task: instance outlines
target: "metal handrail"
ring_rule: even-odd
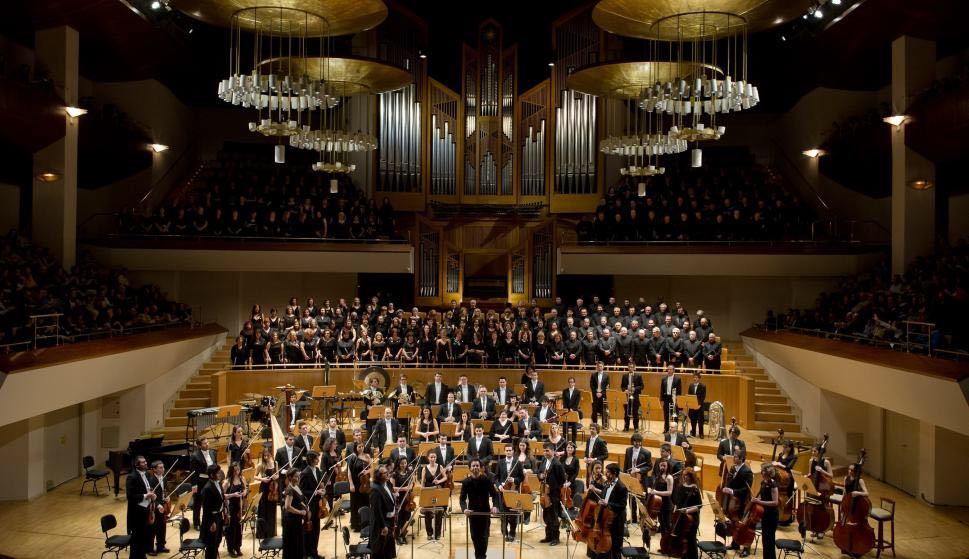
[[[203,240],[227,241],[240,243],[265,241],[287,243],[307,243],[311,242],[341,244],[385,244],[402,245],[410,243],[407,239],[343,239],[308,237],[291,237],[214,235],[164,234],[115,233],[100,237],[93,237],[83,241],[96,243],[105,240],[190,240],[194,241]]]
[[[806,239],[800,240],[789,240],[654,240],[632,241],[602,241],[596,240],[578,241],[564,244],[589,245],[610,245],[647,246],[651,245],[662,246],[699,246],[706,245],[729,246],[783,246],[787,245],[796,246],[824,246],[828,245],[845,246],[860,246],[885,247],[886,243],[867,243],[859,241],[821,240]]]
[[[225,370],[284,370],[315,369],[327,367],[342,369],[351,369],[366,368],[375,366],[410,369],[422,368],[459,369],[489,369],[493,370],[504,369],[520,369],[527,364],[517,362],[512,364],[506,363],[444,363],[419,361],[411,363],[395,360],[371,361],[329,362],[320,360],[309,363],[281,363],[249,364],[236,368],[230,364]],[[535,365],[536,371],[585,371],[592,372],[596,370],[596,365],[591,364],[557,366],[543,365]],[[738,375],[742,374],[743,369],[707,369],[681,367],[675,368],[676,373],[690,373],[698,371],[704,374],[715,374]],[[636,368],[638,373],[665,373],[666,368],[649,366]],[[629,370],[627,365],[605,365],[604,370],[608,372],[624,372]]]
[[[826,330],[786,326],[778,324],[776,328],[771,329],[765,324],[755,324],[754,327],[762,330],[775,332],[788,331],[798,334],[841,341],[862,342],[876,347],[893,350],[899,349],[908,353],[921,353],[913,350],[925,347],[927,356],[943,358],[938,353],[942,353],[953,359],[969,359],[969,352],[931,348],[930,342],[923,343],[913,342],[906,338],[895,341],[830,331]]]
[[[41,347],[38,340],[47,339],[56,339],[56,344],[69,343],[78,343],[106,337],[127,336],[153,331],[186,326],[190,328],[198,327],[201,323],[197,320],[189,319],[158,324],[146,325],[118,329],[110,328],[102,328],[85,331],[69,335],[59,333],[55,335],[42,336],[37,340],[25,340],[0,345],[0,354],[15,353],[12,348],[23,346],[23,349],[17,350],[16,353],[27,351]]]

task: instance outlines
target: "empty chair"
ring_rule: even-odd
[[[350,531],[348,527],[343,527],[342,532],[343,540],[347,559],[358,559],[369,558],[371,551],[365,544],[350,544]]]
[[[110,514],[100,517],[101,529],[105,536],[105,546],[106,550],[102,553],[101,557],[109,553],[114,553],[118,559],[121,551],[129,547],[131,539],[131,535],[109,535],[109,531],[117,527],[117,520],[115,516]]]
[[[179,523],[179,533],[180,543],[178,551],[179,553],[178,557],[189,559],[196,557],[205,551],[205,543],[198,539],[186,539],[185,535],[191,528],[191,524],[187,518],[182,518]]]
[[[99,497],[97,482],[104,479],[109,491],[111,490],[110,481],[108,477],[110,475],[110,471],[106,469],[94,469],[95,461],[92,456],[84,456],[82,459],[82,465],[85,471],[85,478],[82,484],[80,494],[83,495],[85,485],[88,483],[93,483],[95,494]]]

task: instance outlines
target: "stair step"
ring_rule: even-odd
[[[766,394],[759,391],[755,394],[755,398],[758,404],[782,404],[787,405],[787,399],[785,396],[778,394]]]
[[[755,391],[755,400],[760,401],[762,396],[781,396],[781,392],[779,388],[769,388],[757,387]]]
[[[211,390],[211,383],[207,381],[204,382],[190,382],[186,384],[185,389],[190,390]]]
[[[767,403],[759,401],[755,403],[755,412],[774,413],[790,413],[790,405],[786,403]]]
[[[178,408],[188,408],[192,409],[202,407],[209,407],[211,401],[209,397],[198,397],[196,398],[179,398],[175,400],[174,406]]]
[[[772,388],[776,387],[776,383],[770,380],[759,380],[758,378],[755,382],[755,389],[759,390],[761,388]]]
[[[164,435],[167,443],[169,444],[184,440],[186,432],[184,427],[164,427],[153,429],[150,433],[157,435]]]
[[[179,392],[179,398],[188,399],[203,398],[207,400],[211,397],[211,385],[203,389],[184,389]]]
[[[765,422],[755,421],[753,428],[757,430],[774,431],[778,429],[784,429],[785,433],[800,433],[800,427],[797,423],[781,422]]]
[[[793,413],[785,413],[763,412],[755,412],[755,421],[758,422],[762,421],[765,422],[783,422],[792,423],[796,422],[796,418]]]
[[[188,419],[186,416],[180,417],[176,417],[170,416],[165,419],[165,427],[186,427],[188,423]]]

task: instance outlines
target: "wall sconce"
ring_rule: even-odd
[[[811,148],[802,151],[802,154],[810,158],[815,159],[828,153],[826,151],[818,148]]]
[[[36,175],[36,179],[42,182],[49,183],[55,182],[61,178],[61,175],[58,173],[50,171],[44,171]]]
[[[908,182],[909,187],[915,190],[928,190],[934,188],[934,182],[930,180],[921,179],[917,179]]]
[[[901,114],[898,114],[886,117],[881,120],[895,127],[896,130],[899,130],[909,119],[908,115]]]
[[[157,143],[153,143],[149,145],[151,150],[155,153],[161,153],[171,148],[167,145]]]
[[[73,120],[88,113],[88,110],[82,108],[71,106],[69,106],[64,109],[67,115]]]

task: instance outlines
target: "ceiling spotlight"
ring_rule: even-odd
[[[161,8],[161,4],[160,1],[156,0],[150,4],[151,9],[153,10],[157,10]]]
[[[549,67],[554,67],[555,65],[555,63],[551,61],[548,64]]]
[[[808,14],[803,14],[802,17],[802,19],[808,19]]]
[[[842,0],[831,0],[832,5],[838,6],[842,4]]]
[[[882,118],[882,120],[898,129],[908,120],[908,116],[901,114],[897,114]]]
[[[810,158],[814,159],[826,154],[827,152],[821,149],[817,148],[811,148],[802,151],[802,154]]]
[[[785,42],[787,41],[786,37],[785,35],[781,35],[781,40]]]
[[[167,145],[156,143],[152,143],[151,145],[150,143],[150,148],[156,153],[160,153],[165,151],[169,149],[169,146]]]
[[[823,13],[821,9],[819,8],[814,11],[814,17],[818,19],[822,18],[823,17]]]
[[[67,106],[69,107],[65,107],[65,111],[70,118],[74,119],[80,116],[87,114],[88,110],[77,107],[71,106]]]

